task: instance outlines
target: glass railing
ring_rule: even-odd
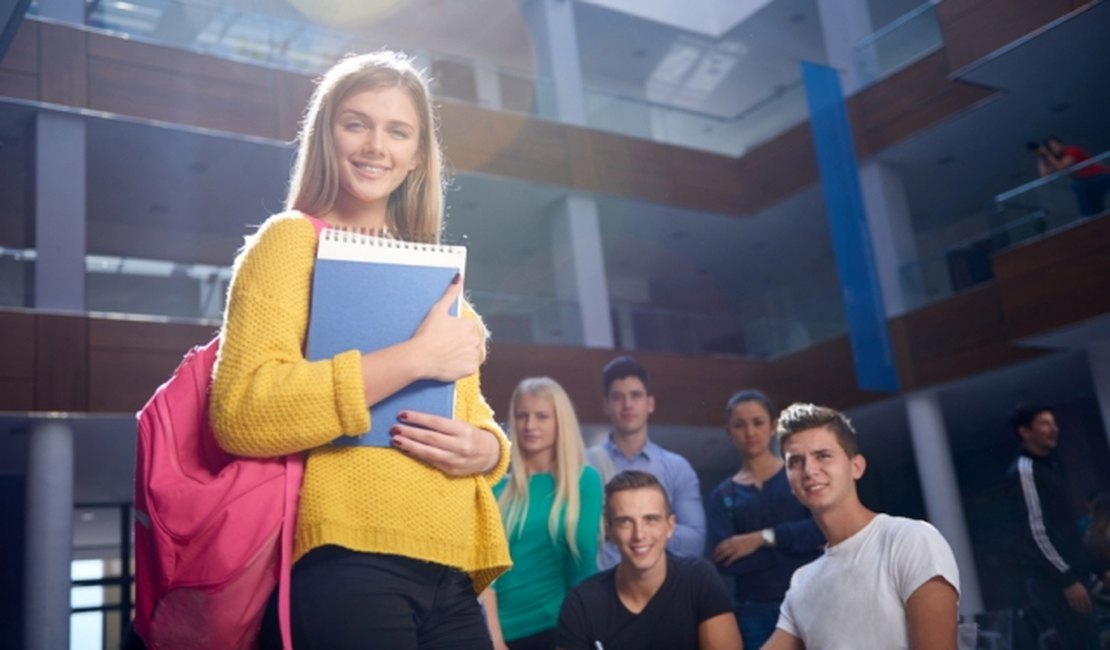
[[[1048,228],[1044,212],[1023,205],[1020,209],[990,208],[965,219],[964,230],[976,233],[933,250],[938,252],[927,253],[900,268],[900,280],[908,308],[913,309],[953,295],[993,279],[992,256],[1020,242],[1045,233]]]
[[[952,231],[961,233],[942,242],[932,242],[919,258],[900,269],[902,287],[911,309],[955,294],[993,279],[992,257],[1002,251],[1077,223],[1094,215],[1082,213],[1080,195],[1085,192],[1099,193],[1098,187],[1088,189],[1088,184],[1102,183],[1100,196],[1105,196],[1110,180],[1083,181],[1083,169],[1094,168],[1088,174],[1098,173],[1100,166],[1110,162],[1110,150],[1069,169],[1027,183],[997,195],[991,206],[953,225]]]
[[[736,313],[728,312],[711,313],[659,308],[644,304],[613,302],[611,311],[614,322],[617,347],[632,350],[671,352],[694,355],[718,354],[727,355],[746,355],[742,326]]]
[[[0,247],[0,307],[28,307],[31,303],[31,284],[33,280],[33,272],[35,256],[35,250],[6,248]]]
[[[106,0],[88,4],[86,26],[138,40],[189,50],[226,59],[317,75],[348,52],[373,51],[384,44],[371,36],[332,29],[307,21],[284,3],[284,16],[247,11],[241,5],[205,0]],[[767,97],[738,114],[724,117],[669,105],[599,87],[583,88],[588,127],[638,138],[734,156],[768,140],[805,119],[808,114],[802,84],[796,81],[771,88]],[[553,84],[540,75],[425,49],[407,47],[407,51],[431,71],[435,96],[511,112],[521,112],[552,120]],[[38,2],[31,4],[30,15],[38,15]]]
[[[709,312],[659,308],[647,304],[612,301],[611,306],[615,349],[666,352],[694,355],[724,355],[763,359],[777,357],[804,349],[818,342],[845,333],[844,321],[826,317],[820,321],[786,317],[763,316],[745,319],[736,312]],[[469,291],[468,295],[494,334],[494,340],[546,345],[578,346],[583,344],[578,303],[554,299],[476,291]]]
[[[936,2],[930,1],[920,6],[859,41],[854,47],[854,60],[857,76],[861,85],[869,85],[891,74],[943,45],[943,38],[937,17]]]
[[[1108,185],[1106,166],[1110,165],[1110,150],[1065,170],[1030,182],[996,196],[994,201],[998,209],[1008,214],[1018,214],[1030,212],[1042,213],[1049,231],[1101,212],[1096,209],[1084,209],[1084,202],[1096,199],[1103,207]]]
[[[86,311],[95,314],[142,316],[214,324],[220,322],[231,273],[230,267],[97,255],[86,256]],[[611,308],[618,348],[696,354],[724,354],[763,357],[776,356],[814,343],[802,325],[791,328],[780,324],[772,326],[763,319],[741,324],[736,313],[712,313],[662,309],[642,304],[612,303]],[[543,345],[581,346],[584,340],[579,303],[544,296],[497,293],[475,290],[467,293],[498,341]],[[33,249],[0,248],[0,307],[23,307],[30,304],[28,276],[37,256]]]
[[[790,84],[776,87],[767,98],[736,115],[725,118],[659,105],[647,101],[620,96],[600,90],[587,88],[585,92],[588,125],[597,129],[736,157],[808,118],[808,110],[802,81],[798,80]]]
[[[476,290],[470,290],[467,295],[490,329],[495,341],[543,345],[572,346],[582,345],[584,340],[579,304],[573,301],[563,301],[553,297],[498,293]]]
[[[70,597],[70,648],[78,650],[123,647],[132,614],[134,598],[133,559],[130,550],[133,546],[132,507],[130,503],[79,503],[75,505],[73,526],[74,534]]]
[[[86,255],[86,308],[87,312],[153,316],[218,323],[222,314],[231,268],[211,265],[179,263],[170,261],[97,255]],[[37,255],[34,249],[0,248],[0,307],[25,307],[31,304],[31,274]]]
[[[732,311],[697,311],[659,308],[647,304],[612,301],[610,307],[616,348],[700,355],[730,355],[764,359],[797,351],[844,332],[844,322],[828,316],[836,309],[810,309],[822,316],[816,319],[786,312],[745,315]],[[86,256],[86,311],[98,315],[139,316],[216,325],[221,318],[231,274],[231,267],[98,255]],[[472,289],[467,295],[484,318],[496,341],[541,345],[578,346],[585,344],[579,303],[538,295],[497,293]],[[30,279],[36,256],[34,249],[0,248],[0,307],[25,307],[30,305]]]

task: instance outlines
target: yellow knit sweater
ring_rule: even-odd
[[[504,475],[509,461],[508,442],[481,394],[478,373],[457,381],[455,418],[494,433],[502,444],[501,460],[490,473],[456,479],[390,448],[327,446],[340,435],[356,435],[369,429],[370,415],[365,402],[359,351],[344,352],[328,360],[307,362],[302,354],[317,236],[311,223],[298,213],[285,213],[267,219],[236,260],[212,387],[210,417],[219,444],[230,453],[254,457],[268,457],[308,450],[305,477],[300,496],[294,560],[316,547],[332,544],[359,551],[399,555],[458,568],[470,574],[478,592],[511,564],[499,510],[490,488]],[[466,306],[464,316],[478,317]]]

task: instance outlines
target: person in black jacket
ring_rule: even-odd
[[[1097,648],[1091,598],[1087,585],[1090,581],[1090,559],[1080,537],[1067,483],[1054,453],[1060,434],[1051,407],[1037,405],[1015,409],[1012,424],[1021,442],[1021,449],[1007,476],[1014,513],[1016,530],[1015,549],[1025,577],[1026,594],[1044,627],[1039,633],[1042,639],[1052,638],[1051,628],[1065,648]]]

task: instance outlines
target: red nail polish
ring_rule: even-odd
[[[461,272],[456,272],[451,282],[451,284],[457,284],[461,281],[462,275],[461,277]]]
[[[391,437],[399,435],[401,432],[399,427],[394,426],[390,429],[390,433]]]
[[[407,412],[408,411],[401,411],[398,415],[398,419],[399,419],[403,421],[407,421],[409,416]]]

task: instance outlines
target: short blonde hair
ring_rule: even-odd
[[[339,192],[339,177],[331,131],[337,107],[351,95],[367,90],[396,87],[408,92],[418,115],[420,135],[418,165],[390,196],[387,209],[387,227],[400,239],[438,243],[443,225],[445,179],[436,117],[431,102],[427,79],[410,57],[394,51],[380,51],[374,53],[345,57],[322,76],[309,102],[298,138],[298,151],[285,204],[285,210],[296,210],[316,216],[329,212],[335,205]]]

